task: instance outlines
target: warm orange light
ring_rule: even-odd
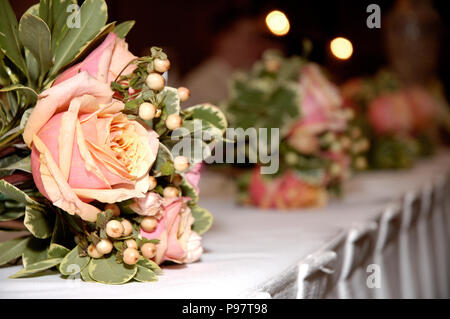
[[[269,30],[274,34],[278,36],[282,36],[287,34],[289,32],[290,28],[290,24],[288,19],[286,15],[282,12],[278,10],[275,10],[271,12],[266,16],[266,24]]]
[[[330,44],[330,48],[333,55],[339,59],[345,60],[350,58],[353,52],[353,48],[352,43],[347,39],[342,37],[338,37],[334,39],[333,39]]]

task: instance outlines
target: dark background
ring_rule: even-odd
[[[383,17],[381,21],[381,29],[369,29],[366,25],[367,16],[366,7],[373,2],[380,6],[382,15],[394,5],[394,0],[336,0],[332,1],[318,0],[309,1],[291,0],[138,0],[108,0],[109,20],[123,21],[133,19],[137,23],[127,38],[131,49],[137,55],[144,55],[150,46],[155,45],[163,47],[168,53],[180,76],[185,75],[210,55],[218,32],[240,17],[249,15],[260,16],[262,21],[267,13],[274,9],[279,9],[286,13],[290,21],[291,30],[287,36],[278,38],[287,49],[287,54],[300,54],[302,49],[302,39],[309,38],[313,43],[313,49],[310,55],[311,60],[318,62],[327,67],[336,81],[340,82],[353,76],[372,74],[387,63],[382,37]],[[443,0],[435,0],[434,5],[440,15],[443,24],[442,31],[439,74],[444,83],[448,98],[450,90],[450,63],[448,58],[450,54],[450,38],[449,31],[450,11],[446,5],[450,2]],[[331,57],[328,48],[330,40],[337,36],[344,36],[352,41],[355,50],[352,58],[346,61],[339,61]],[[38,1],[27,0],[11,1],[19,16],[30,6]]]

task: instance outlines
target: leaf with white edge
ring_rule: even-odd
[[[22,91],[26,94],[27,98],[30,102],[36,101],[38,97],[38,93],[31,88],[20,84],[15,84],[7,87],[0,88],[0,92],[9,92],[21,90]]]
[[[153,261],[149,259],[142,257],[141,257],[138,262],[137,265],[147,268],[154,272],[155,274],[160,275],[163,273],[162,269]]]
[[[163,165],[168,161],[173,162],[173,157],[171,152],[170,151],[164,144],[160,143],[159,145],[158,152],[156,159],[152,167],[153,171],[159,174]]]
[[[91,278],[89,274],[89,265],[88,265],[82,269],[80,273],[81,275],[82,280],[86,282],[90,282],[95,283],[96,281]]]
[[[41,261],[48,259],[47,254],[49,241],[35,238],[31,238],[28,243],[22,255],[22,262],[25,268],[29,265]]]
[[[0,243],[0,266],[5,264],[21,256],[27,245],[27,244],[31,237],[25,237],[27,238],[22,238],[14,239]]]
[[[25,204],[30,204],[38,207],[41,205],[40,204],[32,199],[24,192],[19,189],[13,185],[9,183],[4,180],[0,180],[0,193],[1,193],[7,197],[7,198],[12,199]]]
[[[106,284],[123,284],[127,282],[132,279],[135,275],[137,271],[137,266],[129,266],[122,263],[117,263],[115,255],[111,254],[110,256],[106,258],[92,259],[89,265],[89,274],[91,278],[98,282]]]
[[[182,112],[193,119],[202,120],[200,121],[205,122],[219,129],[223,133],[228,126],[227,120],[223,112],[217,107],[211,104],[202,104],[190,107],[183,110]]]
[[[20,170],[26,172],[31,173],[31,156],[28,156],[14,163],[8,165],[8,166],[0,168],[0,171],[5,170],[9,171]]]
[[[134,279],[140,282],[154,282],[158,280],[158,278],[156,274],[151,270],[142,266],[138,265],[136,266],[137,270],[137,271],[134,277]]]
[[[194,187],[190,184],[184,176],[182,177],[184,177],[179,187],[180,187],[182,192],[183,196],[191,198],[191,203],[195,203],[198,201],[199,197],[198,193],[197,192]]]
[[[54,259],[49,259],[41,261],[31,264],[27,267],[12,275],[8,277],[12,279],[17,278],[26,277],[57,266],[61,262],[62,258],[52,258]]]
[[[53,22],[51,8],[53,0],[40,0],[40,2],[38,8],[38,14],[35,16],[38,16],[45,22],[49,29],[50,27],[51,29]]]
[[[77,245],[74,249],[73,249],[67,254],[65,256],[61,262],[59,269],[60,273],[64,275],[74,275],[78,273],[84,269],[88,264],[90,260],[90,257],[86,256],[79,256],[78,247]]]
[[[135,23],[135,21],[134,20],[130,20],[121,23],[115,27],[114,32],[114,33],[118,35],[119,38],[125,38],[126,36],[133,27]]]
[[[18,25],[16,17],[10,5],[8,0],[0,0],[0,48],[11,61],[22,71],[24,75],[28,75],[26,65],[21,52],[22,48],[18,35]]]
[[[70,251],[69,249],[61,245],[55,243],[51,243],[48,250],[48,258],[64,258]]]
[[[158,98],[162,98],[162,103],[164,106],[167,113],[167,115],[174,114],[179,114],[180,110],[180,100],[179,98],[177,89],[170,87],[166,87],[159,93],[158,94]]]
[[[54,222],[50,215],[41,208],[29,205],[26,206],[25,213],[24,224],[27,229],[36,237],[42,239],[48,238],[52,235]]]
[[[196,205],[190,205],[191,211],[192,214],[195,220],[193,226],[193,230],[199,234],[200,235],[208,231],[211,226],[213,221],[213,217],[211,213],[207,210]]]
[[[107,6],[104,0],[85,0],[79,11],[80,23],[80,27],[69,29],[57,47],[54,53],[54,64],[50,71],[50,76],[56,75],[62,68],[71,62],[79,54],[83,47],[87,45],[100,31],[104,26],[107,20]]]
[[[33,55],[39,63],[40,76],[42,79],[52,65],[51,36],[49,28],[45,22],[40,18],[31,14],[27,13],[22,16],[19,25],[19,38],[24,47],[26,47]]]

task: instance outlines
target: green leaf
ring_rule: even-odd
[[[40,77],[42,78],[50,68],[52,64],[51,41],[51,36],[49,28],[45,22],[39,17],[27,13],[22,16],[19,25],[19,37],[24,47],[30,50],[30,51],[39,63]],[[42,2],[40,7],[42,9]]]
[[[57,47],[54,53],[54,64],[50,71],[50,76],[56,75],[61,69],[72,61],[89,42],[95,38],[107,21],[107,7],[104,0],[86,0],[81,7],[79,12],[80,16],[80,28],[70,28]]]
[[[187,116],[191,116],[193,119],[197,119],[202,121],[204,125],[209,124],[221,130],[222,134],[228,126],[227,120],[223,112],[217,107],[213,105],[209,104],[201,104],[184,109],[183,111]]]
[[[7,87],[0,88],[0,92],[7,92],[21,90],[26,91],[25,93],[29,95],[34,96],[37,100],[38,96],[38,93],[31,88],[30,87],[19,84],[15,84]]]
[[[161,175],[164,176],[172,176],[175,172],[175,170],[173,164],[170,162],[166,162],[162,165],[161,170]]]
[[[174,114],[179,114],[180,110],[180,100],[179,98],[177,89],[170,87],[166,87],[159,94],[158,92],[158,97],[159,99],[163,99],[163,104],[165,108],[167,115]]]
[[[140,282],[153,282],[158,280],[158,278],[156,274],[151,270],[142,266],[138,265],[137,266],[137,271],[134,277],[134,279]]]
[[[25,237],[27,238],[22,238],[14,239],[0,243],[0,265],[3,265],[14,259],[15,259],[21,256],[27,245],[27,244],[31,237]]]
[[[137,264],[138,265],[149,269],[155,273],[155,274],[160,275],[163,273],[162,269],[153,261],[149,259],[141,257]]]
[[[88,264],[90,260],[90,257],[86,256],[80,257],[79,254],[78,250],[78,246],[77,246],[69,252],[63,259],[60,264],[59,271],[64,275],[74,275],[83,270]]]
[[[125,38],[128,33],[132,28],[134,26],[135,22],[134,20],[130,20],[121,23],[115,27],[114,32],[115,33],[117,34],[119,38]]]
[[[51,236],[53,231],[53,221],[49,214],[41,208],[32,206],[28,204],[25,210],[25,214],[24,225],[35,237],[43,239],[47,238]]]
[[[212,214],[207,210],[196,205],[190,205],[191,211],[193,216],[195,220],[193,226],[193,230],[199,234],[201,235],[202,234],[209,230],[212,224],[213,220]]]
[[[49,248],[48,251],[48,258],[64,258],[70,251],[69,249],[61,245],[55,243],[51,243]]]
[[[5,170],[9,171],[20,170],[26,172],[31,173],[31,155],[20,160],[5,167],[1,167],[0,170],[0,171]]]
[[[62,258],[52,258],[54,259],[49,259],[31,264],[27,267],[21,270],[13,275],[9,276],[9,278],[17,278],[26,277],[33,274],[49,269],[56,266],[61,262]]]
[[[153,165],[152,170],[157,173],[160,173],[162,167],[167,161],[173,162],[173,157],[170,151],[164,144],[160,143],[159,145],[158,152],[155,162]]]
[[[197,192],[193,186],[188,182],[186,178],[183,178],[182,182],[181,182],[180,186],[183,196],[185,196],[191,198],[191,203],[195,203],[198,201],[199,197],[198,193]]]
[[[29,265],[41,261],[48,259],[47,255],[48,251],[48,247],[49,241],[35,238],[31,238],[28,243],[22,255],[22,262],[25,268]]]
[[[14,220],[19,218],[23,216],[25,213],[23,209],[19,209],[21,210],[8,210],[3,213],[0,213],[0,222]]]
[[[16,17],[10,5],[8,0],[0,0],[0,48],[11,61],[22,71],[24,75],[28,74],[26,66],[22,54],[22,47],[19,40],[18,33],[18,25]]]
[[[0,192],[8,198],[26,204],[30,204],[39,207],[40,205],[39,203],[30,198],[27,194],[16,187],[9,183],[4,180],[0,180]]]
[[[52,0],[40,0],[40,2],[38,8],[38,16],[45,22],[49,29],[50,27],[51,29],[53,22],[52,12],[51,10]],[[35,16],[37,16],[36,13]]]
[[[137,266],[129,266],[122,263],[121,264],[117,263],[115,255],[111,253],[110,257],[97,259],[92,259],[89,265],[89,273],[90,277],[98,282],[106,284],[122,284],[127,282],[132,279],[135,275],[137,271]]]
[[[52,31],[52,44],[51,44],[53,55],[62,40],[65,36],[69,30],[67,23],[68,16],[72,14],[70,10],[69,5],[77,5],[77,0],[53,0],[51,8],[53,24],[51,29]]]
[[[91,282],[95,283],[96,281],[91,278],[89,274],[89,265],[88,265],[82,269],[80,273],[83,280],[83,281],[87,282]]]

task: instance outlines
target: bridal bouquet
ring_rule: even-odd
[[[355,124],[359,129],[359,133],[364,135],[371,141],[372,147],[366,155],[371,168],[398,169],[410,167],[418,157],[428,155],[432,153],[436,143],[436,132],[439,109],[438,101],[427,90],[418,86],[403,87],[393,73],[386,71],[381,71],[372,78],[359,78],[353,79],[344,84],[341,89],[346,106],[355,112]]]
[[[43,1],[32,7],[17,21],[8,1],[0,0],[0,226],[3,232],[25,228],[31,235],[0,243],[0,266],[21,258],[24,268],[10,278],[25,277],[54,267],[64,276],[80,276],[85,281],[113,284],[122,284],[132,280],[144,282],[157,280],[162,262],[189,263],[198,260],[203,252],[200,235],[208,230],[212,222],[212,214],[197,205],[201,163],[198,159],[173,152],[178,138],[194,139],[194,130],[208,131],[211,138],[202,142],[203,147],[212,148],[220,139],[227,126],[226,118],[216,107],[206,104],[180,109],[180,103],[189,99],[189,90],[182,87],[176,89],[165,85],[170,62],[161,48],[151,47],[148,56],[136,57],[129,50],[124,38],[133,25],[133,21],[107,24],[107,8],[104,0],[86,0],[80,8],[73,0]],[[71,5],[77,15],[71,22]]]
[[[249,73],[237,73],[231,81],[229,99],[226,106],[230,121],[230,126],[246,128],[252,127],[261,128],[279,128],[280,135],[279,148],[279,171],[272,175],[264,175],[260,173],[260,165],[257,165],[241,178],[239,184],[241,202],[261,207],[284,209],[315,206],[326,204],[329,191],[339,193],[342,182],[349,176],[352,165],[365,168],[364,158],[358,155],[369,147],[367,140],[359,137],[352,138],[349,121],[353,116],[352,111],[343,108],[341,96],[337,87],[327,79],[320,67],[299,57],[284,58],[276,52],[268,51]]]

